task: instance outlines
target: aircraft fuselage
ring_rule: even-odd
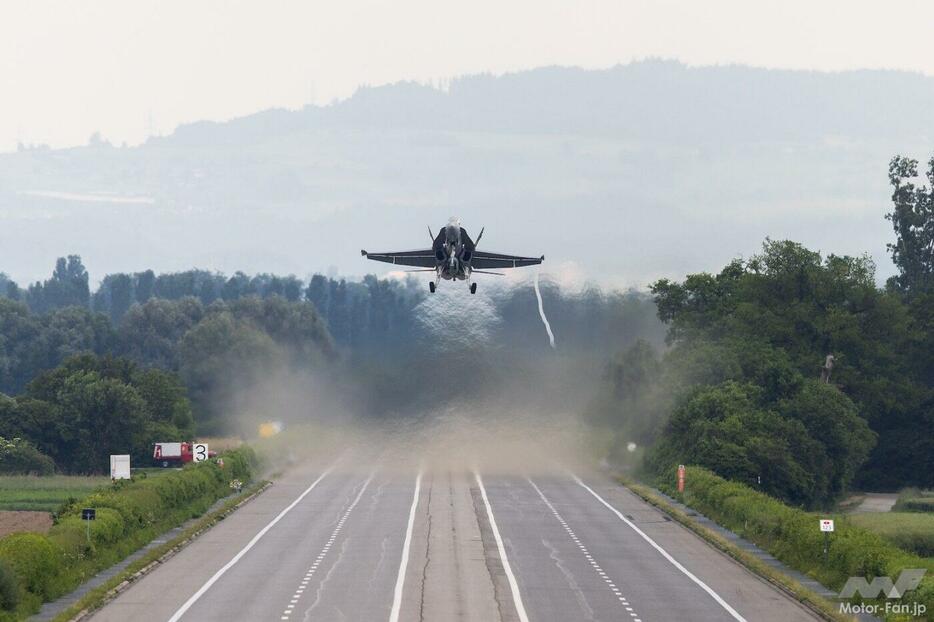
[[[477,246],[483,235],[483,228],[475,241],[471,239],[466,230],[455,217],[435,235],[429,230],[432,241],[432,249],[392,252],[370,253],[362,249],[361,254],[369,259],[399,265],[412,266],[418,268],[417,272],[435,272],[438,280],[470,281],[473,273],[500,275],[496,270],[541,264],[545,257],[531,257],[503,254],[477,250]],[[470,293],[476,293],[477,283],[470,283]],[[428,284],[431,292],[435,292],[436,282],[432,281]]]

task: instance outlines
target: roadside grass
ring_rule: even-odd
[[[875,533],[896,546],[925,558],[934,558],[934,513],[908,512],[901,512],[894,511],[883,513],[860,513],[848,515],[848,519],[854,524]]]
[[[62,504],[70,499],[84,497],[99,487],[108,485],[110,481],[107,476],[71,476],[61,475],[45,476],[23,475],[9,476],[0,476],[0,510],[26,510],[56,512]]]
[[[892,511],[901,512],[921,512],[934,513],[934,490],[922,490],[915,488],[909,488],[900,492],[898,499]]]
[[[24,619],[36,613],[42,604],[69,592],[95,574],[121,560],[159,535],[191,518],[202,516],[215,501],[230,495],[230,478],[251,481],[256,462],[255,456],[249,447],[224,454],[225,466],[211,462],[188,466],[184,469],[168,469],[159,471],[165,476],[151,476],[141,471],[134,480],[101,486],[84,496],[68,501],[59,508],[57,521],[47,534],[15,533],[0,539],[0,554],[13,570],[20,585],[18,602],[7,603],[0,613],[0,619],[8,622]],[[84,525],[80,517],[81,507],[97,508],[97,521]],[[90,526],[90,542],[85,532]]]
[[[243,492],[230,498],[218,509],[204,516],[176,537],[152,549],[139,559],[130,564],[127,568],[100,586],[90,591],[73,605],[55,616],[51,622],[66,622],[83,619],[106,604],[124,589],[166,560],[215,524],[225,518],[242,504],[250,500],[269,486],[270,482],[262,479],[245,488]]]
[[[82,498],[101,487],[111,485],[109,476],[85,476],[63,475],[40,476],[32,475],[0,475],[0,510],[23,511],[43,511],[56,513],[65,501]],[[134,478],[145,477],[158,477],[174,471],[174,469],[148,468],[133,468],[132,473]]]
[[[898,577],[906,569],[928,568],[930,558],[922,557],[898,547],[871,530],[858,526],[845,515],[809,512],[791,506],[741,483],[729,481],[704,468],[688,465],[684,493],[675,490],[676,471],[673,466],[668,475],[656,481],[661,490],[762,548],[787,565],[815,579],[831,590],[840,590],[850,578]],[[849,604],[884,607],[884,611],[876,610],[887,620],[907,620],[904,608],[934,612],[934,575],[926,575],[918,586],[902,595],[898,610],[886,607],[886,599],[853,596]],[[840,520],[830,537],[828,554],[823,554],[825,538],[818,528],[818,518],[832,518]]]

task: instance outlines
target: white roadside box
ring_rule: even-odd
[[[130,455],[110,455],[110,475],[112,480],[125,479],[131,479],[130,464]]]

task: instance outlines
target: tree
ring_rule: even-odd
[[[90,299],[89,278],[79,256],[71,255],[66,258],[58,258],[51,279],[31,285],[27,292],[27,302],[32,310],[39,313],[44,313],[54,309],[70,306],[89,307]]]
[[[187,396],[187,391],[177,375],[158,369],[151,368],[136,370],[132,376],[131,383],[136,389],[146,405],[146,413],[149,419],[156,423],[168,424],[176,430],[179,438],[191,438],[194,434],[194,420],[190,402]]]
[[[147,271],[135,274],[136,282],[136,302],[141,304],[146,302],[152,297],[155,284],[155,276],[152,270],[147,270]]]
[[[19,287],[15,282],[11,280],[7,274],[0,272],[0,297],[6,297],[12,300],[19,300],[21,296],[21,291]]]
[[[218,432],[224,427],[224,419],[243,414],[239,409],[250,389],[258,384],[261,378],[270,374],[282,365],[281,351],[271,337],[246,321],[237,319],[227,310],[211,313],[185,334],[179,346],[180,374],[190,392],[195,408],[200,430]]]
[[[808,431],[809,437],[820,443],[828,461],[824,471],[826,485],[819,498],[833,499],[842,495],[854,480],[860,467],[864,465],[876,441],[877,435],[871,431],[865,419],[860,417],[857,406],[835,386],[808,379],[791,398],[781,401],[778,408],[784,418],[799,420]]]
[[[130,386],[114,378],[104,378],[99,372],[83,368],[82,364],[71,364],[40,377],[28,386],[22,426],[25,436],[35,441],[40,449],[53,457],[58,465],[68,472],[79,473],[95,473],[104,471],[109,463],[108,456],[113,453],[131,453],[139,459],[145,451],[145,406],[137,391]]]
[[[850,400],[834,388],[811,381],[808,387],[782,406],[787,413],[764,401],[761,391],[752,384],[728,381],[718,385],[698,388],[681,400],[666,427],[663,439],[650,453],[649,462],[659,472],[666,471],[675,463],[689,463],[707,467],[724,477],[753,485],[790,502],[811,507],[826,505],[844,490],[869,453],[874,437]]]
[[[110,286],[110,309],[109,315],[113,323],[117,323],[129,309],[133,301],[133,295],[132,282],[130,276],[125,274],[116,274]]]
[[[314,305],[318,311],[326,317],[328,308],[329,280],[324,276],[320,274],[314,274],[311,279],[305,294],[306,299]]]
[[[205,311],[200,301],[192,297],[186,297],[175,301],[153,298],[140,305],[134,305],[124,316],[117,330],[117,353],[128,357],[140,363],[176,371],[179,366],[178,345],[184,335],[204,317]]]
[[[107,470],[109,454],[129,453],[137,464],[146,464],[151,457],[151,443],[157,440],[185,440],[193,433],[193,423],[186,393],[176,376],[160,370],[142,369],[128,359],[82,355],[70,358],[54,369],[39,375],[28,386],[25,394],[15,399],[0,399],[0,436],[25,438],[54,459],[60,470],[73,473],[97,473]]]
[[[838,405],[837,411],[824,404],[823,413],[839,413],[837,394],[829,398],[811,387],[827,354],[834,354],[836,361],[831,389],[850,400],[859,416],[878,436],[877,444],[862,437],[846,439],[846,461],[823,488],[827,495],[838,496],[856,477],[863,486],[932,485],[931,473],[915,467],[924,460],[922,444],[904,442],[904,437],[919,430],[919,415],[932,394],[922,370],[929,368],[920,313],[913,313],[900,297],[880,290],[875,286],[874,265],[867,257],[822,256],[793,242],[767,240],[761,253],[745,261],[734,260],[717,275],[703,274],[689,275],[682,283],[663,280],[653,285],[660,317],[669,323],[668,341],[674,346],[665,359],[674,386],[715,385],[728,381],[756,385],[764,409],[788,418],[807,419],[793,415],[788,405],[809,397],[809,410],[824,399]],[[826,430],[809,424],[807,434],[831,447],[836,445],[820,434]],[[866,448],[868,458],[857,447]]]
[[[0,392],[14,393],[21,389],[30,378],[30,367],[31,349],[39,332],[38,322],[31,316],[26,305],[4,298],[0,298]]]
[[[889,178],[893,191],[892,197],[893,211],[885,216],[892,224],[896,237],[896,242],[887,245],[899,273],[890,279],[889,285],[910,298],[931,290],[934,285],[934,157],[929,161],[926,176],[930,186],[917,186],[913,180],[918,177],[918,161],[897,155],[889,164]]]
[[[41,452],[31,443],[25,439],[17,438],[6,439],[0,436],[0,474],[19,474],[50,475],[54,473],[55,465],[51,458]]]

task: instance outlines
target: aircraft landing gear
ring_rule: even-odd
[[[435,293],[436,289],[436,284],[432,281],[433,282],[429,282],[429,287],[430,293]]]
[[[470,292],[471,294],[475,294],[477,290],[477,283],[472,283],[470,286]]]

